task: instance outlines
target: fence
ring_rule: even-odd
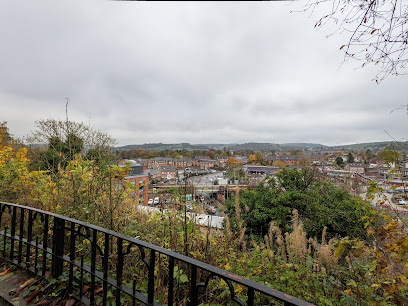
[[[198,305],[211,299],[215,292],[228,292],[229,304],[248,305],[274,303],[288,305],[311,305],[306,302],[250,280],[172,251],[86,223],[59,215],[36,209],[15,204],[0,202],[0,253],[3,259],[41,276],[65,279],[66,289],[78,299],[88,305],[110,305],[114,302],[118,305]]]

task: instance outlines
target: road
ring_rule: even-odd
[[[223,172],[217,172],[215,173],[211,173],[200,176],[195,176],[188,178],[187,182],[190,184],[191,184],[196,187],[197,186],[209,186],[213,185],[215,180],[220,177],[223,178],[224,178]]]
[[[398,205],[392,202],[392,194],[387,192],[382,193],[384,194],[377,194],[371,202],[373,206],[377,207],[377,208],[386,210],[389,209],[390,213],[390,215],[394,215],[398,217],[407,218],[408,216],[408,208],[401,205]],[[361,195],[362,199],[366,199],[366,194]]]

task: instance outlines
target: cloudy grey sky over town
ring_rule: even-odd
[[[408,123],[407,109],[391,111],[408,102],[408,76],[390,77],[378,85],[372,81],[376,72],[375,67],[357,69],[361,63],[350,61],[342,65],[343,53],[338,49],[346,42],[346,36],[336,35],[326,38],[332,28],[314,29],[314,23],[321,14],[289,13],[300,8],[300,3],[276,2],[220,2],[203,2],[177,3],[94,1],[36,1],[21,3],[9,1],[3,4],[0,13],[0,121],[7,121],[11,133],[18,137],[26,136],[33,128],[36,120],[51,118],[65,119],[65,98],[69,97],[68,114],[70,120],[84,122],[108,133],[116,139],[118,145],[160,142],[167,143],[179,143],[312,142],[330,145],[391,140],[387,133],[400,140],[405,140]]]

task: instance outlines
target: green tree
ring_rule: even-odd
[[[353,163],[354,161],[354,157],[352,153],[350,151],[347,156],[347,163]]]
[[[28,139],[28,143],[31,149],[30,153],[31,165],[31,169],[49,170],[56,174],[59,168],[65,168],[71,160],[75,159],[75,156],[79,154],[86,160],[94,160],[97,164],[104,163],[110,163],[114,160],[114,156],[111,152],[114,141],[109,135],[103,132],[93,129],[85,124],[76,122],[48,119],[36,121],[35,125],[36,127]],[[47,148],[40,147],[36,144],[44,144]]]
[[[321,237],[324,227],[327,227],[327,237],[331,238],[336,236],[343,237],[364,237],[364,222],[360,219],[369,213],[369,205],[361,200],[352,197],[348,192],[344,191],[325,181],[321,181],[314,169],[305,168],[300,171],[284,168],[277,176],[278,186],[268,185],[262,183],[253,190],[244,190],[239,193],[239,204],[227,200],[227,210],[232,225],[236,226],[240,221],[247,232],[260,238],[267,234],[271,222],[275,223],[283,232],[291,231],[292,210],[296,209],[307,233],[312,237]]]
[[[342,166],[344,164],[343,159],[342,157],[338,156],[335,161],[338,166]]]
[[[367,149],[366,152],[366,157],[368,161],[374,158],[374,153],[369,149]]]

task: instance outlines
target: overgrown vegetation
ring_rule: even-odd
[[[27,148],[12,148],[10,140],[4,141],[7,129],[2,128],[0,138],[0,200],[36,207],[104,227],[187,255],[251,279],[313,303],[323,305],[408,305],[407,295],[408,239],[404,222],[375,211],[366,203],[318,177],[316,173],[306,168],[301,171],[282,169],[277,180],[270,179],[252,190],[242,191],[228,205],[228,217],[223,231],[210,230],[202,231],[200,227],[183,217],[182,211],[148,217],[135,208],[133,199],[129,196],[132,188],[122,180],[127,170],[108,162],[104,163],[85,158],[83,153],[70,156],[66,164],[59,163],[47,170],[30,170],[30,162]],[[130,257],[128,264],[130,268],[125,270],[124,280],[137,280],[140,292],[146,292],[145,270],[139,266],[140,258]],[[228,288],[224,282],[213,282],[207,294],[207,303],[224,305],[228,303]],[[165,290],[168,280],[165,260],[158,258],[156,268],[157,283],[155,296],[162,302],[166,301]],[[179,265],[175,273],[178,285],[176,295],[178,305],[184,305],[188,302],[183,290],[188,279],[187,269]],[[89,244],[77,244],[83,252],[88,252]],[[271,303],[258,296],[257,305]],[[245,295],[243,288],[237,286],[236,295]],[[370,189],[372,194],[380,191],[374,183]],[[62,157],[67,157],[61,149]]]

